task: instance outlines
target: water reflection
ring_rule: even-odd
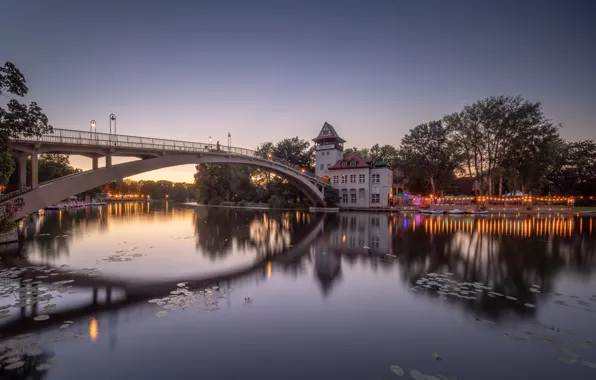
[[[580,311],[596,307],[596,296],[589,298],[595,261],[596,239],[592,231],[593,218],[496,216],[479,218],[355,212],[321,216],[297,212],[278,213],[220,208],[187,209],[168,205],[119,204],[111,207],[49,214],[20,230],[25,238],[17,251],[2,257],[3,268],[30,266],[29,259],[42,256],[58,275],[39,280],[45,284],[73,277],[77,294],[62,293],[62,301],[71,300],[50,313],[51,320],[32,323],[31,318],[42,311],[35,308],[19,317],[0,320],[0,333],[5,337],[25,332],[56,329],[66,318],[82,324],[82,331],[90,341],[100,343],[104,338],[109,340],[110,351],[116,348],[119,321],[155,318],[155,309],[146,300],[163,297],[176,287],[176,281],[189,281],[188,289],[196,289],[216,283],[230,295],[264,282],[287,289],[297,288],[303,298],[321,298],[327,302],[326,310],[337,308],[338,315],[351,306],[352,300],[341,296],[350,288],[350,295],[361,301],[357,288],[381,290],[383,296],[372,293],[368,306],[380,309],[389,308],[384,299],[405,289],[414,289],[410,296],[417,301],[435,300],[470,314],[505,325],[514,320],[536,320],[544,313],[553,318],[552,301],[559,300]],[[61,263],[78,263],[70,269],[96,266],[96,257],[87,258],[85,241],[97,236],[110,237],[126,224],[145,229],[157,222],[163,231],[161,235],[150,237],[167,242],[154,255],[168,258],[169,278],[146,276],[142,285],[124,271],[115,276],[106,271],[90,278],[76,274],[62,274]],[[189,241],[192,255],[207,258],[202,263],[207,271],[194,276],[177,274],[178,267],[188,267],[188,261],[177,261],[171,248],[182,241]],[[429,273],[448,274],[453,287],[446,291],[430,283]],[[268,296],[277,299],[277,308],[269,307],[289,318],[282,310],[302,301]],[[243,267],[234,266],[225,277],[220,270],[223,264],[237,261],[238,254],[248,259]],[[140,260],[129,263],[128,270],[144,272]],[[22,284],[24,280],[37,277],[26,272],[11,280]],[[409,302],[406,306],[423,314],[418,303]],[[314,309],[324,326],[327,322],[323,311]],[[361,312],[353,308],[345,318],[353,318]],[[439,310],[441,304],[433,302],[433,310]],[[314,284],[315,294],[304,282]],[[186,230],[167,229],[169,224]],[[266,295],[257,301],[266,302]]]

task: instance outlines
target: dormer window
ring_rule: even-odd
[[[346,167],[347,166],[347,162],[346,161],[342,161],[341,165],[342,167]]]
[[[358,163],[354,160],[353,159],[350,163],[350,166],[355,167],[357,164]]]

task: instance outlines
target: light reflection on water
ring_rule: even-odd
[[[596,309],[596,281],[593,275],[596,240],[592,230],[592,218],[549,216],[532,217],[514,216],[424,216],[415,214],[343,213],[323,217],[297,212],[280,213],[212,208],[189,209],[160,204],[128,204],[47,215],[21,231],[26,238],[9,262],[45,263],[54,267],[101,268],[99,277],[75,279],[89,283],[74,295],[64,295],[48,322],[27,323],[16,314],[0,321],[0,332],[4,337],[40,329],[45,334],[55,331],[65,318],[75,321],[71,331],[86,335],[93,346],[85,345],[83,339],[50,345],[57,358],[68,357],[67,364],[53,366],[45,375],[51,379],[155,378],[162,377],[235,379],[245,377],[302,379],[306,378],[385,379],[396,377],[389,369],[393,364],[434,374],[457,375],[461,378],[592,378],[596,371],[580,361],[596,362],[596,350],[573,348],[582,359],[571,366],[558,361],[562,345],[532,343],[527,336],[540,337],[535,320],[561,330],[545,332],[566,343],[574,338],[596,340],[596,314],[585,309]],[[175,282],[250,267],[240,276],[223,277],[215,282],[226,292],[215,310],[168,310],[167,317],[157,318],[158,305],[146,302],[152,298],[161,298],[177,288]],[[434,286],[424,287],[428,273],[447,273],[455,283],[477,283],[491,289],[440,297]],[[147,255],[125,263],[101,261],[119,250],[133,250]],[[192,292],[201,290],[201,283],[190,283]],[[443,360],[437,362],[430,353],[437,351]],[[488,328],[477,320],[497,323]],[[224,357],[229,366],[217,365]],[[144,365],[131,364],[141,357]],[[128,286],[142,280],[144,286]],[[78,300],[84,294],[88,302]]]

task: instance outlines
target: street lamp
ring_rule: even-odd
[[[212,138],[213,137],[209,136],[209,148],[212,149]]]
[[[272,159],[272,153],[268,153],[267,155],[268,159]]]
[[[228,149],[231,153],[231,134],[232,133],[228,132]]]
[[[96,126],[96,122],[95,120],[91,120],[90,123],[90,132],[93,132],[95,130]]]
[[[110,122],[109,120],[110,126],[110,133],[111,135],[112,125],[112,120],[114,123],[114,134],[117,134],[116,125],[116,115],[112,113],[109,116]]]

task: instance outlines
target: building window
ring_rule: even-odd
[[[380,183],[380,174],[372,174],[372,183],[376,183],[376,184]]]
[[[356,183],[356,176],[357,175],[354,174],[350,175],[350,183]]]
[[[343,161],[341,164],[342,167],[346,167],[347,166],[347,162]]]
[[[327,166],[327,168],[330,168],[331,164],[328,163]]]
[[[346,189],[343,189],[342,192],[342,200],[341,198],[342,203],[347,203],[348,201],[348,194]]]
[[[371,203],[380,203],[380,194],[371,194]]]
[[[357,195],[355,190],[350,192],[350,202],[353,203],[357,203]]]
[[[334,184],[338,184],[339,183],[339,179],[338,175],[334,175],[333,178],[333,182]]]
[[[351,161],[350,163],[350,167],[351,166],[355,167],[357,164],[357,162],[355,161]]]
[[[371,220],[371,226],[375,227],[379,227],[380,225],[380,219],[377,217],[372,217]]]
[[[341,182],[343,184],[347,183],[347,175],[342,175]]]
[[[380,237],[378,236],[372,236],[371,239],[371,248],[376,249],[378,249],[380,246]]]
[[[323,170],[324,168],[324,164],[320,164],[320,169]]]
[[[360,174],[359,177],[359,183],[365,183],[365,174]]]

